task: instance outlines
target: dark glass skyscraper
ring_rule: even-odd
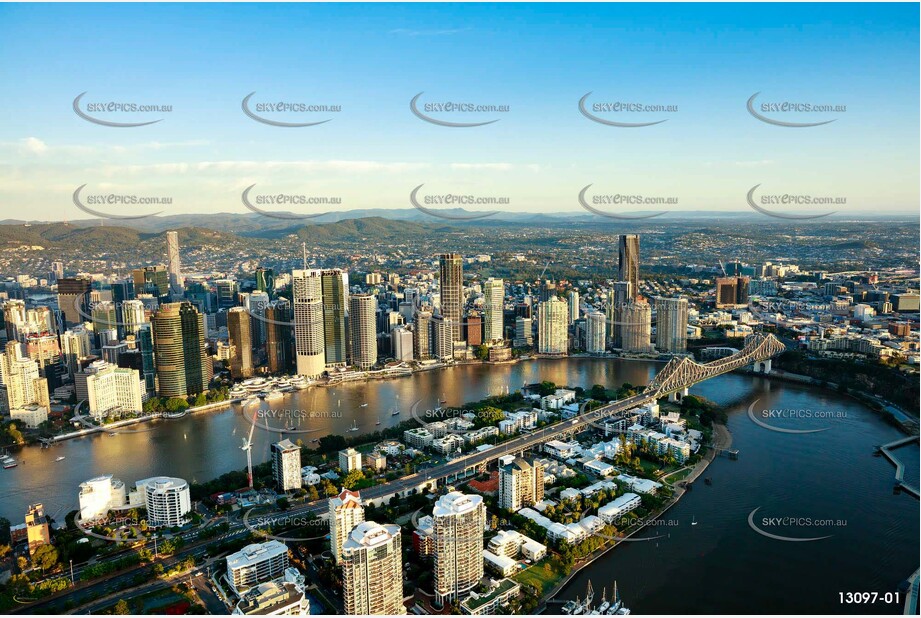
[[[631,234],[619,236],[618,261],[618,270],[619,280],[631,283],[630,295],[630,299],[636,299],[639,288],[639,263],[640,241],[638,235]]]

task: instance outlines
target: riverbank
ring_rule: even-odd
[[[558,594],[583,570],[602,557],[644,529],[650,522],[658,520],[670,509],[677,504],[687,491],[686,486],[690,484],[700,476],[714,460],[719,450],[730,449],[733,437],[725,425],[715,423],[713,427],[713,440],[706,455],[697,462],[691,472],[681,481],[672,486],[674,493],[667,503],[657,512],[649,517],[646,524],[635,529],[613,544],[601,548],[588,557],[577,563],[566,577],[551,590],[535,612],[542,613],[546,610],[549,603],[559,603],[553,599]]]

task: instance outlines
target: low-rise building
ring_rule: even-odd
[[[598,509],[598,515],[605,523],[610,524],[614,523],[629,512],[641,505],[641,497],[634,493],[627,493]]]
[[[434,436],[428,429],[421,427],[404,431],[403,438],[407,445],[420,450],[426,449],[431,446],[434,439]]]
[[[255,585],[281,577],[289,567],[289,561],[287,547],[281,542],[273,540],[263,543],[251,544],[236,552],[226,557],[227,579],[234,592],[239,595]]]
[[[499,581],[491,581],[489,590],[485,594],[473,593],[459,605],[464,614],[473,615],[492,615],[501,613],[501,609],[508,605],[510,601],[520,595],[520,585],[513,580],[505,578]]]

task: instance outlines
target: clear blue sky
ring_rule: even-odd
[[[759,182],[770,192],[844,196],[853,212],[917,212],[919,203],[919,5],[918,4],[565,4],[410,4],[0,5],[0,176],[0,218],[85,218],[70,202],[74,188],[175,198],[167,212],[244,212],[239,191],[256,182],[260,191],[342,197],[342,208],[407,208],[409,190],[425,182],[427,191],[510,197],[513,211],[581,212],[575,195],[590,182],[597,192],[679,197],[678,210],[745,210],[745,192]],[[104,128],[81,119],[71,110],[74,97],[85,91],[87,101],[119,101],[173,105],[170,113],[110,118],[116,120],[164,118],[159,124],[135,128]],[[244,116],[240,100],[254,90],[258,100],[342,105],[341,113],[267,116],[287,120],[335,118],[322,126],[295,129],[266,126]],[[774,117],[791,121],[838,120],[822,127],[790,129],[759,122],[746,111],[746,99],[760,90],[762,100],[847,105],[846,113],[779,114]],[[437,116],[447,121],[502,120],[478,128],[448,128],[426,123],[410,113],[409,100],[423,90],[423,102],[456,101],[510,106],[509,113]],[[625,101],[678,106],[677,113],[598,115],[631,122],[669,118],[658,126],[624,129],[593,123],[578,113],[577,101],[592,90],[591,102]]]

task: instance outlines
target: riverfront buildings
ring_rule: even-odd
[[[251,330],[251,313],[242,307],[233,307],[227,311],[227,324],[232,352],[230,362],[231,374],[234,379],[242,379],[252,377],[253,373],[253,361],[252,354],[253,342]]]
[[[463,341],[462,329],[464,296],[463,291],[463,258],[460,254],[452,253],[445,253],[438,256],[439,264],[440,306],[440,312],[443,317],[451,321],[452,341]]]
[[[296,370],[298,374],[310,377],[317,377],[324,371],[326,362],[321,272],[313,270],[293,270],[292,277],[294,331],[296,355]]]
[[[110,416],[133,415],[141,413],[145,391],[140,374],[137,370],[119,367],[102,360],[91,363],[83,372],[76,374],[75,383],[78,398],[85,401],[89,413],[98,421]]]
[[[392,524],[383,525],[369,521],[358,524],[352,529],[342,546],[340,561],[342,568],[345,613],[349,615],[402,615],[406,613],[403,603],[401,533],[400,527]]]
[[[538,310],[538,353],[549,355],[562,355],[568,352],[568,307],[567,302],[553,295],[549,300],[540,303]]]
[[[503,325],[503,314],[505,291],[505,287],[503,279],[488,278],[483,285],[484,301],[483,332],[483,339],[490,344],[504,340]]]
[[[638,235],[632,234],[619,236],[618,253],[618,273],[620,281],[630,283],[627,289],[628,299],[635,299],[638,293],[639,287],[639,270],[640,240]]]
[[[153,329],[153,340],[156,363],[157,391],[161,397],[181,397],[206,391],[213,374],[212,363],[206,347],[204,316],[189,302],[162,304],[151,320]]]
[[[688,302],[686,298],[657,298],[655,302],[656,310],[656,348],[660,351],[668,353],[676,353],[685,352],[687,348]]]
[[[350,327],[352,364],[357,368],[363,370],[371,369],[377,362],[377,344],[375,322],[375,317],[377,310],[377,300],[372,294],[357,294],[350,297],[350,306],[349,321]]]
[[[171,527],[180,526],[185,523],[192,508],[188,483],[184,479],[160,476],[142,480],[137,482],[137,491],[142,493],[149,525],[153,527]]]
[[[434,585],[436,602],[443,604],[460,598],[476,586],[483,575],[483,541],[486,522],[486,512],[482,497],[454,491],[440,497],[435,504],[432,515],[432,534],[435,578]]]

